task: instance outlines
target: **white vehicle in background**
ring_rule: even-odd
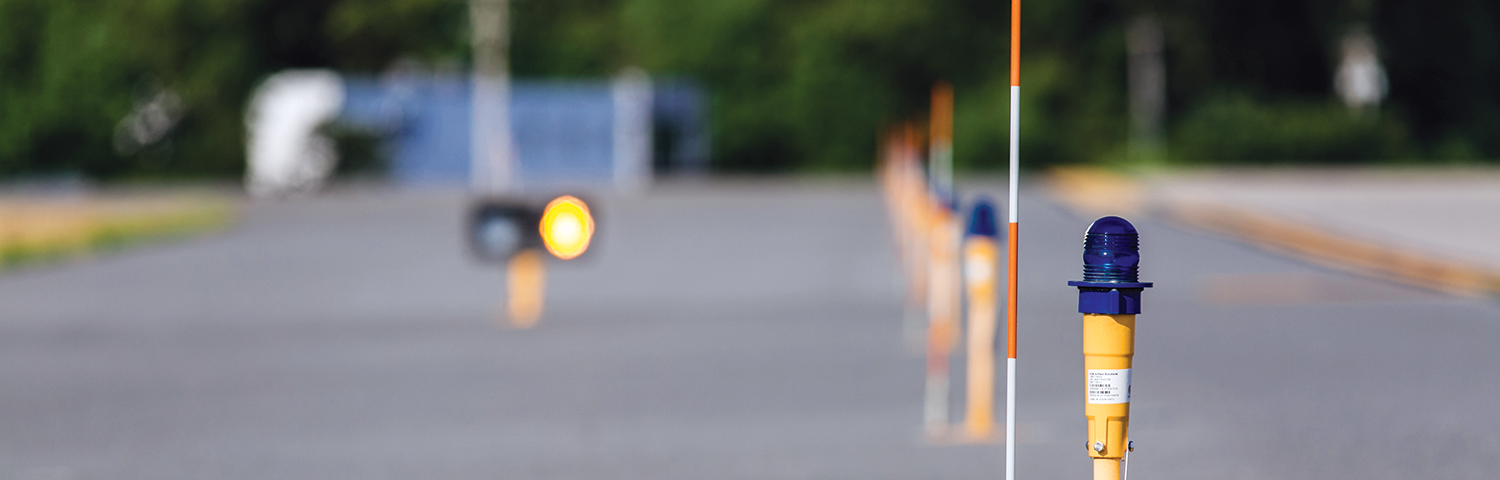
[[[323,126],[336,119],[341,113],[345,94],[343,80],[337,73],[326,70],[289,70],[272,75],[259,85],[252,95],[246,115],[247,137],[245,187],[253,197],[273,197],[318,190],[331,177],[337,162],[336,144],[320,130]]]

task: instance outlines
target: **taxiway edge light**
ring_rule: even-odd
[[[1083,351],[1085,359],[1086,400],[1085,411],[1088,428],[1087,451],[1093,462],[1095,480],[1121,480],[1121,464],[1129,449],[1130,405],[1136,317],[1141,311],[1141,293],[1153,283],[1139,281],[1139,234],[1131,223],[1121,217],[1107,216],[1094,221],[1085,233],[1083,259],[1083,281],[1069,281],[1068,285],[1079,288],[1079,312],[1083,314]]]
[[[557,198],[548,203],[544,210],[539,229],[545,248],[557,258],[565,260],[576,258],[587,250],[591,241],[595,228],[594,220],[586,204],[578,198],[566,195]]]

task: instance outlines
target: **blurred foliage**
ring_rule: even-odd
[[[1031,164],[1122,161],[1126,134],[1124,23],[1133,15],[1150,12],[1163,19],[1168,82],[1167,145],[1171,163],[1246,162],[1357,162],[1500,157],[1500,5],[1484,0],[1264,0],[1253,2],[1207,2],[1187,0],[1054,0],[1027,3],[1023,15],[1023,157]],[[961,167],[980,168],[1004,165],[1007,141],[1009,2],[985,0],[513,0],[513,70],[520,76],[600,76],[637,64],[657,74],[697,78],[712,91],[714,156],[717,168],[740,171],[849,170],[871,164],[881,129],[924,115],[930,85],[943,78],[957,90],[956,157]],[[414,59],[436,69],[461,69],[467,62],[467,4],[457,0],[0,0],[0,174],[77,171],[96,178],[233,175],[243,169],[243,108],[251,89],[264,76],[285,68],[322,67],[378,73],[400,59]],[[1357,116],[1333,100],[1332,79],[1339,37],[1356,25],[1370,29],[1379,43],[1392,90],[1381,111]],[[120,154],[111,146],[115,128],[153,84],[180,95],[184,112],[172,134],[151,147]]]
[[[1271,164],[1301,162],[1350,163],[1393,158],[1414,158],[1414,152],[1404,124],[1392,114],[1377,115],[1373,112],[1357,115],[1332,100],[1296,102],[1292,101],[1257,101],[1247,96],[1239,95],[1213,98],[1204,101],[1183,115],[1169,142],[1172,157],[1183,163],[1242,163]]]
[[[683,74],[703,80],[714,93],[713,110],[716,165],[731,170],[849,169],[871,164],[878,131],[925,109],[931,85],[941,78],[983,80],[1004,74],[1008,29],[989,27],[1007,24],[1008,6],[996,1],[933,2],[918,0],[866,1],[729,0],[714,2],[687,0],[626,0],[621,7],[622,36],[631,47],[626,58],[656,72]]]
[[[466,6],[450,0],[339,1],[335,0],[139,0],[124,2],[97,0],[0,0],[0,174],[79,172],[97,178],[238,175],[243,169],[243,108],[252,88],[266,75],[285,68],[326,67],[357,71],[380,71],[399,56],[459,61],[466,48]],[[116,153],[112,142],[117,123],[131,111],[145,86],[159,84],[180,96],[186,108],[172,133],[156,145],[127,154]]]
[[[1028,163],[1123,162],[1127,130],[1124,24],[1132,16],[1149,12],[1161,18],[1166,36],[1168,163],[1412,162],[1421,159],[1500,158],[1500,61],[1500,6],[1481,0],[1265,0],[1253,2],[1205,2],[1189,0],[1054,0],[1028,3],[1023,11],[1022,108],[1023,155]],[[1001,1],[847,0],[518,0],[515,68],[522,75],[602,75],[627,65],[641,65],[656,73],[696,77],[712,88],[716,166],[728,170],[846,169],[863,167],[873,160],[879,132],[903,120],[922,120],[931,84],[942,78],[955,84],[958,95],[955,155],[960,167],[1001,167],[1007,159],[1009,3]],[[1354,27],[1374,32],[1390,81],[1390,94],[1380,112],[1353,113],[1334,100],[1332,83],[1339,39]]]

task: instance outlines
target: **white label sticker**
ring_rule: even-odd
[[[976,256],[967,260],[965,272],[967,280],[972,283],[976,283],[988,281],[993,281],[995,273],[995,267],[983,259]]]
[[[1131,369],[1088,369],[1087,374],[1087,403],[1092,404],[1118,404],[1130,402]]]

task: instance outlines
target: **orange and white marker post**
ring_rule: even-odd
[[[1014,480],[1016,431],[1015,410],[1017,343],[1018,258],[1018,200],[1019,166],[1019,123],[1020,79],[1019,73],[1020,57],[1020,22],[1021,0],[1011,0],[1010,101],[1009,115],[1010,119],[1009,191],[1008,208],[1009,212],[1008,239],[1007,354],[1006,439],[1006,480]]]

